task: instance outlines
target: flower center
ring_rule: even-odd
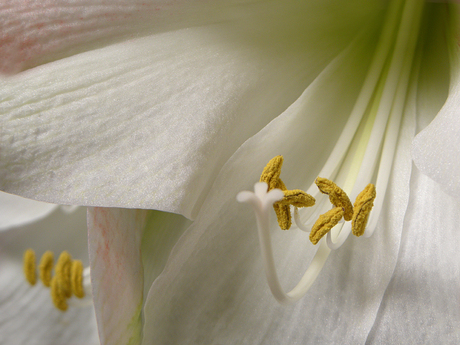
[[[348,196],[344,191],[333,182],[324,178],[318,177],[315,182],[320,192],[329,196],[329,200],[335,208],[321,215],[314,225],[310,233],[310,240],[315,246],[322,237],[328,233],[343,218],[347,221],[352,221],[352,231],[355,236],[363,236],[368,219],[376,194],[374,185],[370,184],[359,194],[354,205],[352,205]],[[266,183],[269,191],[277,188],[283,192],[283,198],[273,204],[277,217],[280,228],[287,231],[291,226],[291,218],[290,205],[296,208],[309,207],[315,205],[315,198],[300,189],[288,190],[280,177],[283,160],[283,156],[277,156],[270,160],[264,169],[260,178],[260,182]],[[305,226],[296,219],[297,225],[306,232]]]
[[[424,3],[418,0],[395,0],[390,3],[379,40],[370,66],[357,100],[341,135],[319,175],[329,179],[318,178],[306,192],[295,192],[302,197],[302,203],[297,205],[287,199],[290,192],[279,178],[282,159],[278,158],[273,167],[266,167],[259,183],[255,187],[255,192],[240,192],[237,197],[238,201],[251,203],[256,214],[260,243],[268,284],[275,298],[282,303],[291,303],[301,298],[308,290],[315,280],[324,265],[331,250],[339,248],[352,232],[356,236],[370,237],[375,230],[381,211],[391,171],[409,84],[422,15]],[[285,293],[280,285],[276,271],[271,245],[268,210],[272,204],[275,209],[281,229],[288,229],[291,225],[290,205],[294,206],[294,219],[300,230],[309,231],[309,225],[313,224],[309,239],[315,244],[319,242],[319,247],[309,267],[298,284],[292,291]],[[321,193],[328,194],[334,208],[324,201],[300,215],[297,207],[312,206],[311,202]],[[376,193],[380,196],[375,203],[374,211],[370,214]],[[347,194],[356,200],[352,208]],[[340,222],[343,217],[347,221],[351,218],[351,222]],[[327,241],[319,241],[326,234]],[[335,180],[343,189],[330,181]]]
[[[54,262],[54,256],[51,251],[47,251],[42,256],[38,267],[40,280],[42,281],[43,285],[50,288],[51,296],[53,302],[56,308],[62,311],[66,311],[69,305],[68,301],[73,295],[82,300],[85,296],[89,296],[85,302],[90,301],[91,292],[90,289],[91,288],[89,267],[84,269],[81,260],[73,260],[67,250],[61,253],[54,269],[55,273],[53,277],[52,273]],[[24,254],[24,272],[26,279],[32,286],[36,284],[37,279],[36,264],[36,258],[35,253],[32,249],[28,249]],[[72,303],[75,305],[85,305],[88,303]]]

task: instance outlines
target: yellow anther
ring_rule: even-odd
[[[287,230],[291,227],[292,223],[292,219],[289,205],[283,205],[276,203],[273,206],[276,214],[279,226],[282,230]]]
[[[280,179],[281,169],[283,162],[283,157],[279,155],[271,159],[264,169],[262,173],[260,178],[260,182],[265,182],[268,186],[268,190],[273,190],[271,189],[279,188],[283,190],[280,186],[280,182],[284,185]]]
[[[71,271],[71,281],[72,291],[75,296],[79,298],[83,298],[85,295],[83,285],[83,265],[81,261],[80,260],[76,260],[72,262]]]
[[[315,182],[321,192],[325,194],[329,195],[330,202],[336,207],[340,207],[344,209],[344,220],[348,221],[352,220],[353,214],[353,206],[349,198],[345,192],[333,182],[325,178],[318,177]]]
[[[52,275],[54,256],[51,251],[46,251],[41,258],[39,266],[40,278],[45,286],[50,287],[51,295],[54,305],[59,309],[63,311],[68,309],[67,299],[74,295],[79,298],[83,298],[85,295],[83,284],[83,263],[79,260],[72,261],[70,254],[64,250],[59,257],[55,267],[55,274],[53,278]],[[36,283],[36,264],[35,253],[32,249],[28,249],[24,254],[24,272],[29,283],[33,285]]]
[[[54,257],[52,252],[50,251],[46,251],[42,256],[39,264],[39,268],[40,278],[41,280],[45,286],[50,287],[50,285],[52,277],[52,270],[54,262]]]
[[[67,298],[71,297],[72,293],[71,286],[71,268],[72,260],[70,255],[67,251],[63,251],[59,257],[55,269],[55,275],[59,289],[63,294]]]
[[[24,254],[23,259],[23,265],[24,272],[26,279],[31,285],[35,285],[36,283],[36,261],[35,252],[31,249],[27,249]]]
[[[311,242],[315,245],[318,243],[321,238],[325,235],[340,221],[344,214],[344,210],[340,207],[336,207],[321,215],[315,223],[310,233],[309,237]]]
[[[376,196],[376,192],[374,184],[368,184],[364,190],[358,195],[354,204],[352,223],[352,233],[356,236],[361,236],[364,234],[368,219],[373,206],[373,202]]]
[[[66,311],[68,309],[68,305],[66,301],[66,297],[63,290],[62,290],[58,280],[57,276],[54,276],[51,281],[51,294],[52,300],[54,304],[58,309],[62,311]]]
[[[284,198],[273,205],[278,221],[279,226],[282,230],[286,230],[290,228],[292,223],[292,219],[290,209],[290,205],[297,207],[307,207],[315,205],[315,199],[308,194],[300,190],[287,190],[284,182],[280,179],[281,169],[283,162],[283,156],[277,156],[272,158],[266,166],[263,171],[260,178],[260,182],[265,182],[268,186],[268,191],[276,188],[281,189],[284,193]]]
[[[315,200],[312,196],[301,190],[295,189],[297,190],[284,190],[284,198],[278,202],[279,204],[284,205],[292,205],[299,208],[302,207],[309,207],[314,205],[315,204]]]

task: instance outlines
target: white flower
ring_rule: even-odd
[[[0,51],[7,71],[31,68],[1,81],[2,123],[0,162],[1,187],[6,191],[51,202],[109,207],[88,209],[90,262],[96,311],[101,343],[183,344],[188,343],[271,343],[385,343],[456,342],[457,334],[450,333],[459,317],[457,241],[454,231],[459,202],[439,191],[434,183],[413,169],[409,150],[414,135],[434,118],[449,94],[448,107],[455,110],[458,51],[451,31],[457,12],[453,5],[417,1],[271,2],[250,1],[142,2],[83,3],[78,0],[59,7],[50,2],[40,13],[8,3],[3,14],[5,49]],[[251,187],[270,158],[278,154],[284,155],[283,181],[297,188],[307,189],[319,174],[325,172],[352,195],[369,181],[376,181],[377,196],[373,238],[349,240],[338,250],[333,252],[308,294],[291,308],[278,305],[265,284],[253,213],[235,202],[237,192]],[[316,252],[303,232],[296,230],[283,232],[273,228],[274,257],[283,287],[292,288]],[[431,325],[432,330],[420,334],[420,325]],[[158,209],[150,211],[124,208]]]
[[[51,301],[50,290],[39,281],[35,286],[30,286],[25,280],[22,267],[22,260],[23,252],[28,248],[34,248],[38,256],[49,249],[58,254],[63,250],[67,250],[88,265],[88,256],[86,236],[86,210],[81,208],[71,213],[67,213],[55,205],[38,202],[0,193],[0,203],[2,211],[11,207],[12,200],[14,200],[14,212],[1,212],[2,224],[9,224],[2,227],[0,233],[0,313],[1,344],[65,344],[94,345],[99,343],[94,309],[90,306],[74,306],[65,314],[55,308]],[[48,210],[46,214],[42,211],[39,215],[40,210]],[[74,303],[74,299],[68,303]]]

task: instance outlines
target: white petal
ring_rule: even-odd
[[[196,1],[192,4],[186,1],[124,0],[112,0],[108,2],[97,0],[63,0],[58,2],[50,0],[37,3],[4,0],[0,5],[0,72],[11,73],[82,52],[126,40],[135,36],[139,37],[144,35],[213,22],[219,19],[219,12],[234,6],[237,1]]]
[[[425,46],[430,48],[426,50],[420,78],[420,96],[418,107],[419,118],[418,123],[418,130],[423,130],[415,137],[412,148],[412,155],[415,163],[420,171],[439,183],[442,189],[451,196],[460,198],[460,141],[460,53],[456,36],[458,29],[454,19],[456,13],[449,13],[441,9],[434,17],[437,22],[431,23],[429,32],[425,38]],[[446,24],[450,22],[455,35],[449,36],[444,33]],[[450,89],[445,89],[450,79]],[[447,101],[445,94],[448,93]],[[458,7],[454,8],[458,12]],[[431,113],[431,117],[426,115]],[[432,117],[436,114],[436,119]]]
[[[35,68],[0,83],[0,91],[3,108],[0,159],[1,187],[6,191],[55,203],[150,208],[179,213],[191,218],[195,216],[221,167],[239,146],[289,106],[327,63],[342,50],[366,23],[371,22],[380,10],[356,12],[344,5],[272,4],[268,8],[263,1],[248,7],[236,7],[220,16],[228,18],[215,24],[160,34],[115,45]],[[345,12],[348,16],[346,21],[341,18]]]
[[[143,275],[141,254],[140,250],[141,238],[148,216],[148,210],[133,210],[109,208],[88,208],[88,237],[93,297],[101,343],[105,345],[118,343],[125,344],[131,340],[136,343],[141,335],[141,315],[143,303]]]
[[[70,214],[76,211],[80,206],[74,205],[60,205],[61,210],[66,213]]]
[[[143,235],[141,249],[144,272],[144,303],[148,292],[153,282],[160,274],[163,270],[174,246],[182,234],[190,226],[191,221],[180,215],[157,211],[149,212],[149,217]]]
[[[69,251],[73,258],[83,260],[84,266],[88,264],[86,221],[86,211],[82,208],[71,215],[67,215],[58,209],[47,217],[32,224],[22,226],[12,231],[0,233],[0,338],[2,344],[65,344],[94,345],[99,344],[94,310],[92,306],[82,307],[69,307],[68,311],[64,313],[56,309],[52,303],[49,289],[43,286],[41,282],[32,287],[27,283],[23,275],[22,260],[23,252],[28,248],[33,248],[36,252],[38,261],[41,254],[50,249],[57,255],[64,250]]]
[[[145,285],[147,292],[152,283],[163,269],[173,247],[185,229],[190,225],[191,221],[179,215],[157,211],[152,211],[106,208],[93,208],[88,213],[89,241],[94,302],[99,326],[99,332],[102,344],[111,344],[126,343],[140,338],[142,326],[143,291]],[[142,246],[140,241],[142,236]]]
[[[392,179],[387,195],[392,202],[384,209],[381,224],[372,239],[352,239],[338,251],[332,254],[318,280],[307,295],[296,305],[289,307],[280,306],[270,293],[263,273],[254,216],[251,211],[234,201],[237,191],[250,188],[269,159],[278,154],[283,154],[285,158],[282,174],[284,183],[293,188],[308,187],[330,151],[340,129],[353,104],[361,79],[356,62],[365,65],[362,54],[369,50],[363,44],[362,51],[352,49],[332,63],[289,109],[241,147],[223,168],[197,219],[178,242],[164,271],[154,283],[148,295],[145,310],[144,343],[181,343],[188,344],[211,343],[229,344],[240,343],[261,343],[284,344],[288,338],[290,343],[363,343],[372,325],[372,321],[391,276],[396,261],[403,218],[408,199],[408,182],[410,174],[409,144],[414,130],[414,117],[407,116],[404,126]],[[298,230],[284,231],[273,230],[273,242],[278,270],[284,289],[292,288],[306,269],[315,249],[304,232]]]
[[[58,205],[42,202],[40,202],[1,192],[0,193],[0,232],[11,228],[24,225],[33,222],[49,215]]]
[[[448,99],[439,113],[430,125],[417,135],[413,142],[412,155],[415,163],[420,171],[439,183],[445,192],[457,198],[460,198],[460,158],[460,125],[460,67],[453,77],[452,85]]]
[[[414,344],[455,343],[459,342],[458,323],[460,316],[460,297],[459,293],[460,279],[460,257],[459,253],[460,241],[458,234],[458,221],[460,214],[460,203],[454,198],[441,191],[439,185],[415,170],[411,183],[410,205],[405,216],[404,229],[398,261],[393,278],[386,292],[372,331],[369,336],[368,343],[375,344],[394,344],[402,342]]]
[[[439,190],[447,187],[440,185],[423,175],[418,169],[414,169],[411,179],[411,188],[410,203],[405,216],[400,252],[394,274],[385,294],[374,324],[366,343],[373,344],[399,342],[403,339],[408,343],[458,343],[455,321],[459,319],[458,271],[459,267],[457,226],[460,209],[458,201]],[[446,22],[445,11],[443,15],[436,18],[437,22],[429,24],[430,29],[424,39],[425,46],[430,48],[425,50],[420,70],[417,94],[417,130],[423,129],[431,122],[443,105],[449,92],[448,82],[452,72],[456,71],[456,62],[453,67],[448,60],[449,55],[446,49],[446,37],[442,30]],[[433,174],[433,168],[438,171],[446,169],[432,154],[425,156],[429,151],[436,151],[442,158],[452,147],[440,145],[444,138],[432,136],[423,132],[414,139],[412,152],[416,165],[422,168],[422,172],[433,178],[438,174]],[[434,122],[425,130],[429,132],[449,109],[448,104],[454,100],[449,99]],[[458,97],[455,84],[457,77],[453,74],[454,78],[450,92],[450,98]]]

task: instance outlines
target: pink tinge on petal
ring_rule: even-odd
[[[158,26],[154,17],[162,17],[166,15],[164,10],[174,8],[167,1],[161,2],[149,0],[143,1],[135,0],[131,1],[115,0],[45,0],[41,1],[33,0],[2,0],[0,4],[0,73],[10,74],[54,60],[87,50],[101,47],[107,44],[138,35],[142,35]]]
[[[87,216],[89,249],[93,297],[101,344],[126,343],[131,339],[135,339],[141,337],[141,315],[143,300],[143,271],[141,253],[140,249],[142,234],[149,212],[145,210],[109,208],[89,208]]]

